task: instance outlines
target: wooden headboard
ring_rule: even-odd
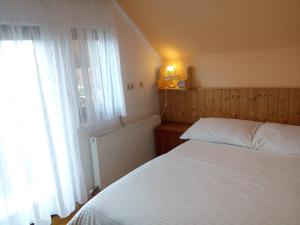
[[[167,98],[167,106],[162,117],[162,121],[175,122],[192,123],[196,121],[201,117],[211,117],[234,118],[244,119],[258,121],[265,121],[282,123],[300,125],[300,88],[194,88],[194,89],[182,91],[174,90],[159,90],[160,109],[162,114],[165,102],[165,95]]]

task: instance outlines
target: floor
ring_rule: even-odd
[[[71,215],[66,218],[61,218],[58,216],[52,216],[52,224],[50,225],[66,225],[73,217],[79,210],[84,204],[80,205],[79,203],[76,207],[76,210],[72,213],[71,214]],[[97,187],[91,194],[91,196],[89,196],[89,200],[98,194],[100,191]]]
[[[52,216],[52,221],[51,225],[66,225],[73,217],[83,205],[78,205],[77,209],[72,213],[71,214],[71,215],[66,218],[60,218],[60,217],[56,215],[57,216]]]

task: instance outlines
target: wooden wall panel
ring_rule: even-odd
[[[288,123],[289,115],[289,89],[279,89],[279,93],[278,108],[278,122],[281,123]]]
[[[166,90],[167,106],[162,117],[163,121],[192,123],[196,121],[201,117],[212,117],[235,118],[245,119],[259,121],[267,121],[300,125],[300,88],[288,89],[290,88],[218,88],[199,88],[185,91],[170,90]],[[160,111],[162,114],[165,102],[165,90],[160,90],[159,95]]]
[[[248,119],[251,120],[257,120],[258,118],[257,114],[258,112],[257,108],[258,106],[257,96],[258,92],[256,89],[249,89],[248,96]]]
[[[239,107],[238,116],[239,119],[243,119],[247,120],[248,118],[248,91],[250,90],[246,89],[239,89],[239,96],[238,103]]]
[[[231,89],[230,92],[230,118],[238,118],[239,102],[238,103],[239,98],[239,94],[238,89]]]
[[[163,112],[165,101],[164,92],[163,91],[159,91],[158,95],[159,99],[160,114],[161,114],[163,118],[163,115],[164,117]]]
[[[299,124],[300,122],[300,90],[298,89],[290,89],[289,102],[289,119],[288,123],[293,124]]]
[[[185,108],[183,112],[182,111],[184,119],[185,118],[183,122],[187,122],[192,123],[198,120],[198,93],[197,91],[189,90],[184,92],[184,98]]]
[[[214,117],[214,90],[212,89],[206,89],[206,116],[209,117]]]
[[[268,98],[268,90],[266,89],[258,89],[258,99],[257,97],[258,105],[257,120],[260,121],[264,122],[267,121],[268,115]]]
[[[207,117],[206,110],[206,90],[204,89],[199,89],[198,94],[198,108],[199,112],[198,114],[199,118],[202,117]]]
[[[213,97],[213,101],[214,107],[213,105],[214,111],[214,116],[217,117],[222,117],[222,90],[220,89],[214,89],[213,94],[214,95]]]
[[[268,90],[268,106],[267,113],[268,111],[268,116],[267,121],[273,122],[277,122],[278,120],[278,89],[273,88]]]
[[[188,110],[185,107],[185,92],[183,91],[175,92],[174,90],[174,93],[176,93],[178,102],[179,104],[179,108],[178,112],[176,119],[177,120],[180,122],[183,122],[185,119],[186,115],[185,114],[185,110]],[[183,121],[181,121],[182,119]]]
[[[197,121],[199,117],[199,113],[198,109],[199,109],[198,105],[199,101],[198,100],[199,98],[199,94],[197,90],[193,90],[191,91],[192,99],[192,118],[193,122],[196,122]]]
[[[174,95],[174,92],[171,92],[167,91],[165,95],[165,97],[167,100],[167,105],[165,109],[165,111],[164,118],[169,121],[176,120],[176,115],[178,110],[176,109],[180,106],[179,105],[177,101],[177,96]]]
[[[221,99],[222,103],[222,116],[220,117],[229,118],[230,116],[230,89],[222,89],[222,101]]]

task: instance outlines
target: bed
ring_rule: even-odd
[[[209,225],[300,225],[300,156],[296,154],[283,154],[279,152],[253,151],[253,149],[226,144],[197,140],[190,140],[162,156],[158,157],[135,170],[111,185],[105,189],[86,204],[69,223],[69,225],[180,225],[188,224]]]
[[[191,139],[164,155],[156,158],[140,167],[103,190],[83,207],[70,222],[69,225],[216,225],[300,225],[300,92],[299,88],[194,88],[189,90],[181,91],[164,90],[159,92],[160,106],[163,121],[192,123],[197,122],[183,136],[201,121],[209,121],[201,118],[209,117],[237,118],[250,121],[243,121],[243,125],[238,125],[241,121],[218,121],[212,126],[202,126],[201,131],[184,138]],[[273,123],[253,125],[254,121],[268,121]],[[297,126],[282,125],[278,123],[292,124]]]

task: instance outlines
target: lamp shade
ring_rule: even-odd
[[[185,74],[184,70],[183,69],[184,67],[182,63],[178,62],[176,62],[176,64],[172,62],[173,63],[164,64],[160,69],[160,75],[157,81],[157,85],[158,89],[162,89],[166,90],[167,89],[180,90],[184,90],[188,88],[191,88],[191,78],[192,74],[190,73],[191,69],[187,70],[188,74]]]
[[[175,80],[179,79],[179,75],[178,77],[176,66],[173,64],[171,65],[167,65],[167,66],[163,68],[162,73],[164,81],[165,80]]]

